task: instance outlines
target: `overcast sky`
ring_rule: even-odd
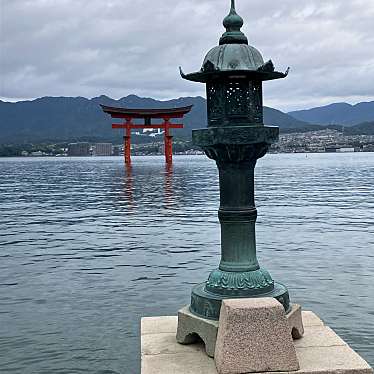
[[[17,100],[47,96],[79,96],[92,97],[104,94],[116,98],[133,94],[160,99],[188,96],[205,95],[204,85],[181,80],[178,70],[180,64],[186,72],[199,70],[203,59],[208,50],[217,44],[220,36],[223,32],[222,19],[228,12],[230,0],[0,0],[1,27],[0,62],[1,85],[0,96],[6,100]],[[289,65],[291,69],[289,77],[283,80],[265,83],[265,104],[283,110],[290,110],[343,101],[354,103],[374,100],[374,0],[237,0],[237,11],[245,20],[244,30],[250,43],[261,51],[265,60],[272,59],[277,69],[283,72]]]

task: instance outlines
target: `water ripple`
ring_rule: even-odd
[[[139,320],[140,316],[171,315],[188,302],[192,285],[207,278],[209,271],[218,265],[220,234],[217,213],[219,202],[218,175],[214,162],[204,157],[176,157],[173,169],[165,168],[162,157],[135,157],[132,169],[124,168],[122,158],[54,159],[0,159],[0,372],[8,373],[69,374],[81,373],[108,374],[130,374],[139,372]],[[257,231],[259,260],[271,271],[273,277],[289,286],[292,298],[306,309],[313,309],[374,366],[374,281],[374,230],[374,196],[371,189],[374,184],[374,154],[327,154],[320,155],[270,155],[259,161],[256,171],[256,199],[259,213]]]

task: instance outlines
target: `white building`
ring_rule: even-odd
[[[337,152],[344,153],[355,152],[355,148],[341,148],[337,150]]]
[[[43,156],[43,152],[41,151],[33,151],[35,152],[31,152],[30,155],[34,157],[39,157]]]

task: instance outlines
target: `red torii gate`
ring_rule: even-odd
[[[121,124],[112,124],[112,129],[122,128],[125,130],[124,141],[124,155],[126,163],[131,163],[131,129],[164,129],[164,142],[166,163],[172,163],[172,140],[173,136],[170,135],[169,129],[183,128],[184,124],[174,124],[170,122],[171,119],[182,118],[191,111],[192,106],[166,109],[133,109],[112,107],[101,105],[104,112],[111,115],[112,118],[117,119],[123,119],[126,121]],[[144,119],[144,124],[135,124],[131,121],[134,119]],[[152,124],[152,119],[162,119],[164,123],[158,124]]]

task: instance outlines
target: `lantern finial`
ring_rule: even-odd
[[[234,11],[235,13],[235,0],[231,0],[231,12]]]
[[[241,28],[244,22],[241,16],[238,15],[235,8],[235,0],[231,0],[231,6],[229,14],[224,18],[223,24],[226,29],[226,31],[222,36],[220,40],[220,45],[225,44],[248,44],[248,40],[246,36],[241,32]]]

